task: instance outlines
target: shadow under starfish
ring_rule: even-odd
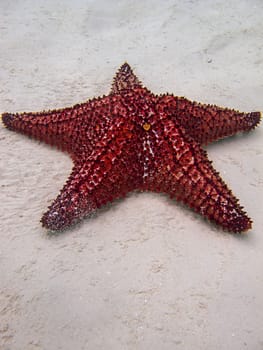
[[[251,228],[252,222],[214,168],[201,146],[236,133],[254,129],[260,121],[260,112],[243,113],[230,109],[190,101],[183,97],[178,97],[171,94],[155,95],[142,85],[128,64],[124,63],[115,75],[109,95],[92,99],[86,102],[62,109],[32,113],[2,113],[3,124],[9,129],[20,132],[59,148],[69,153],[74,163],[72,172],[58,196],[41,219],[43,226],[51,230],[63,230],[103,205],[125,195],[132,190],[163,192],[184,203],[205,217],[221,226],[225,230],[232,232],[244,232]]]

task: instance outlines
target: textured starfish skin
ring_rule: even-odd
[[[66,228],[101,206],[134,190],[162,192],[170,195],[219,225],[225,230],[232,232],[243,232],[251,228],[252,221],[246,214],[232,193],[212,166],[201,146],[236,133],[253,129],[260,121],[260,112],[245,113],[212,105],[205,105],[167,94],[163,95],[155,95],[145,88],[134,74],[129,65],[125,63],[120,68],[114,78],[110,94],[68,108],[36,113],[2,114],[2,121],[8,129],[20,132],[55,146],[69,153],[74,163],[72,173],[58,196],[41,219],[43,226],[52,230],[60,230]]]

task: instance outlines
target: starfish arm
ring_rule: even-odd
[[[120,122],[119,127],[114,130],[114,137],[110,129],[99,142],[88,158],[82,161],[80,159],[75,166],[66,184],[61,191],[59,195],[41,219],[43,226],[53,231],[62,230],[70,226],[103,205],[115,199],[126,195],[126,193],[139,187],[142,176],[142,167],[138,161],[138,148],[135,142],[131,142],[131,138],[137,136],[132,133],[132,127]]]
[[[175,97],[171,95],[162,96],[161,103],[166,105],[166,111],[173,115],[173,118],[178,120],[180,124],[184,127],[188,134],[196,141],[201,144],[206,144],[235,134],[239,132],[243,132],[252,130],[259,124],[261,116],[260,112],[243,113],[233,109],[223,108],[213,105],[207,105],[188,100],[182,97]]]
[[[251,228],[251,220],[242,209],[237,200],[228,188],[219,175],[214,169],[208,159],[205,151],[201,149],[197,143],[187,137],[182,130],[176,128],[172,122],[165,122],[163,137],[162,148],[159,152],[155,167],[155,173],[148,185],[148,189],[151,190],[166,193],[187,205],[210,220],[214,221],[224,229],[231,232],[241,232],[246,231]]]
[[[67,145],[70,139],[66,133],[67,126],[74,119],[73,116],[75,115],[74,110],[74,106],[70,109],[56,110],[37,112],[10,113],[2,113],[2,120],[4,124],[8,129],[25,134],[30,137],[43,141],[49,144],[58,146],[59,148],[67,150],[68,149]]]
[[[209,161],[205,162],[203,158],[202,164],[197,162],[194,166],[190,167],[184,175],[184,178],[175,183],[175,187],[178,187],[178,192],[173,195],[192,208],[197,212],[207,218],[213,221],[227,231],[237,233],[245,232],[251,228],[252,222],[243,209],[239,204],[237,199],[228,188],[219,175],[214,169]],[[182,193],[182,187],[184,191]]]
[[[51,145],[54,145],[61,149],[70,153],[71,155],[80,151],[81,144],[85,138],[86,148],[92,148],[92,139],[100,137],[107,122],[107,116],[110,116],[113,103],[117,103],[118,97],[114,96],[110,97],[104,97],[95,99],[63,109],[53,110],[49,111],[16,113],[17,114],[5,113],[2,114],[2,120],[5,126],[9,129],[22,133]],[[89,145],[89,138],[91,142]]]

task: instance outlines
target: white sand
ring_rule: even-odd
[[[238,237],[224,233],[187,209],[161,195],[153,194],[134,194],[104,209],[91,219],[86,219],[77,227],[59,236],[48,237],[39,222],[40,217],[58,193],[72,168],[68,155],[0,127],[1,189],[0,218],[1,222],[0,249],[0,350],[142,349],[263,350],[263,218],[262,214],[263,194],[263,135],[261,126],[252,133],[220,142],[207,148],[215,166],[254,220],[254,226],[247,236]],[[263,109],[263,4],[261,0],[199,1],[149,1],[20,0],[14,1],[0,0],[0,112],[49,109],[73,104],[91,97],[108,93],[114,71],[126,60],[131,64],[139,78],[155,93],[170,91],[196,100],[248,111]]]

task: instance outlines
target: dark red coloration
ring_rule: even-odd
[[[211,105],[205,105],[190,101],[184,98],[166,94],[158,96],[153,94],[143,86],[133,73],[129,65],[125,62],[115,76],[110,94],[101,98],[93,99],[69,108],[44,112],[15,114],[6,113],[2,115],[3,122],[9,129],[21,132],[67,151],[71,155],[74,165],[72,173],[60,193],[41,220],[44,226],[52,230],[64,229],[101,206],[134,190],[163,192],[183,202],[207,218],[214,221],[224,229],[233,232],[242,232],[251,228],[251,221],[213,167],[201,145],[205,144],[236,133],[253,129],[260,121],[260,112],[244,113]]]

